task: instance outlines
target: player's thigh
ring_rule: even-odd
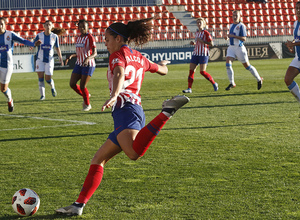
[[[131,159],[134,160],[139,158],[139,155],[134,151],[133,147],[133,143],[136,137],[139,132],[139,130],[133,129],[125,129],[117,135],[117,140],[125,154]]]
[[[237,58],[240,62],[244,64],[245,63],[249,63],[249,59],[248,57],[247,50],[244,46],[242,47],[237,48],[236,53]]]
[[[98,150],[95,154],[91,162],[91,164],[98,164],[104,166],[109,160],[122,151],[122,149],[111,141],[112,140],[107,139],[105,142]]]
[[[300,69],[294,66],[292,66],[290,65],[287,70],[286,73],[284,81],[285,81],[286,85],[291,85],[294,80],[294,79],[299,73]]]

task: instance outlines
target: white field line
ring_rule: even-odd
[[[93,122],[81,121],[74,120],[56,119],[51,118],[35,117],[18,115],[4,114],[0,114],[0,116],[12,117],[21,118],[26,118],[40,120],[56,121],[65,122],[69,122],[73,124],[69,124],[50,126],[30,127],[24,128],[3,129],[0,130],[1,131],[19,130],[27,130],[44,128],[48,128],[63,127],[81,125],[92,125],[97,124]]]

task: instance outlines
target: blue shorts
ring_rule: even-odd
[[[117,140],[117,135],[122,131],[126,129],[130,129],[141,130],[145,125],[145,115],[142,107],[139,105],[133,104],[128,102],[121,108],[115,109],[112,113],[113,118],[114,122],[114,131],[109,135],[108,140],[109,138],[112,142],[120,147],[120,145]]]
[[[79,74],[83,75],[92,76],[93,73],[95,69],[95,67],[90,67],[88,66],[84,67],[86,66],[75,65],[74,70],[73,68],[73,73]]]
[[[192,55],[192,59],[191,59],[190,63],[193,63],[197,65],[200,64],[207,64],[209,59],[209,56],[202,56]]]

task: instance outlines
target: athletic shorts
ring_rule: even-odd
[[[54,59],[51,59],[51,61],[49,63],[43,62],[39,59],[37,60],[36,61],[36,66],[35,71],[38,72],[44,72],[46,76],[47,75],[51,75],[51,76],[53,75],[54,65]]]
[[[73,68],[73,73],[79,74],[83,75],[92,76],[95,69],[95,67],[90,67],[88,66],[84,67],[86,66],[75,65],[74,70]]]
[[[120,147],[120,145],[117,140],[117,135],[122,131],[126,129],[130,129],[141,130],[145,125],[145,115],[143,110],[141,106],[136,104],[134,104],[127,102],[124,106],[124,107],[116,109],[112,112],[112,116],[114,121],[114,131],[109,135],[108,139],[109,139],[114,143]]]
[[[247,54],[247,50],[245,46],[243,45],[244,46],[239,47],[241,46],[229,46],[227,50],[227,54],[226,57],[230,57],[238,59],[241,63],[245,63],[249,61],[249,59]]]
[[[0,67],[0,76],[1,84],[8,84],[10,81],[13,71],[13,66],[11,65],[12,66],[8,66],[8,68],[4,68]]]
[[[209,59],[209,56],[202,56],[192,55],[192,59],[191,59],[190,63],[193,63],[197,65],[200,64],[207,64]]]
[[[299,71],[300,73],[300,62],[296,56],[292,61],[289,66],[291,66],[297,68]]]

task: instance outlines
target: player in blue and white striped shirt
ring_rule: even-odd
[[[45,88],[44,77],[46,81],[51,87],[52,96],[55,97],[57,94],[55,87],[54,82],[52,78],[54,67],[54,48],[55,46],[59,59],[62,66],[64,65],[61,53],[59,46],[59,41],[57,33],[52,33],[56,30],[61,34],[65,32],[61,29],[53,29],[53,24],[51,20],[47,20],[44,24],[45,31],[38,34],[33,42],[39,41],[40,39],[41,43],[38,47],[36,62],[36,71],[38,75],[39,80],[40,100],[45,100]]]
[[[227,73],[230,83],[226,90],[230,90],[230,89],[235,87],[236,85],[234,81],[234,72],[232,68],[232,63],[235,58],[236,58],[243,64],[246,69],[250,71],[253,76],[257,79],[257,89],[259,90],[261,89],[263,80],[259,75],[255,67],[251,65],[250,65],[248,56],[247,51],[244,45],[244,41],[246,40],[246,29],[245,25],[241,22],[241,16],[240,11],[233,11],[233,16],[232,14],[233,21],[234,23],[230,25],[229,35],[224,38],[227,40],[229,39],[229,46],[227,50],[226,61],[226,65]]]
[[[296,4],[295,10],[297,18],[297,19],[294,23],[294,40],[292,41],[287,41],[286,44],[288,48],[289,48],[291,52],[295,49],[295,57],[290,64],[286,72],[285,78],[285,82],[288,88],[300,104],[300,92],[299,87],[295,80],[296,75],[297,77],[300,71],[300,2],[299,0]]]
[[[11,90],[8,86],[12,75],[13,69],[13,54],[14,42],[16,41],[25,45],[33,47],[34,45],[35,44],[30,41],[26,40],[19,36],[15,33],[11,31],[6,30],[6,23],[5,18],[0,17],[0,22],[0,82],[1,92],[6,96],[8,103],[8,111],[11,112],[15,109],[14,108]]]

